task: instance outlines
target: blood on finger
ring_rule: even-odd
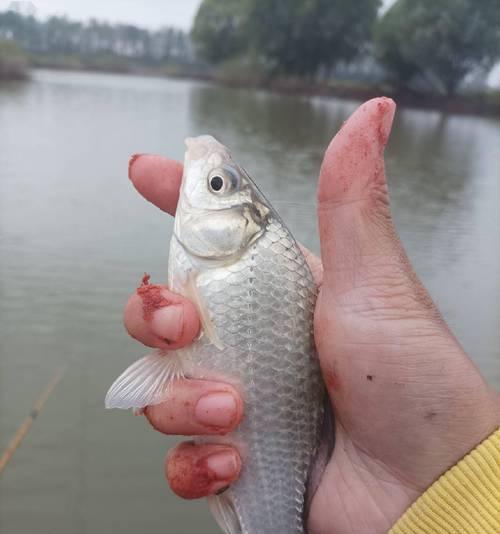
[[[229,480],[225,479],[221,480],[215,472],[210,468],[208,459],[213,452],[212,450],[209,454],[197,455],[197,446],[191,442],[187,442],[178,446],[166,460],[166,477],[173,492],[185,499],[196,499],[210,495],[218,492],[229,485],[238,476],[238,472]]]
[[[151,321],[155,311],[171,304],[172,302],[163,295],[164,286],[150,283],[150,274],[145,273],[142,279],[141,284],[136,291],[142,301],[143,317],[145,321]]]

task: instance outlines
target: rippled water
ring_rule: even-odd
[[[0,487],[0,530],[1,534],[191,532],[217,533],[203,503],[183,503],[172,496],[163,480],[162,461],[165,450],[174,441],[146,429],[144,418],[103,410],[103,397],[109,384],[126,365],[146,351],[125,335],[121,325],[122,306],[146,269],[157,282],[165,279],[171,220],[135,194],[127,179],[127,161],[132,152],[158,152],[181,159],[184,136],[210,132],[227,144],[276,205],[299,239],[317,249],[314,203],[316,179],[324,147],[357,104],[333,99],[284,97],[260,92],[231,90],[200,83],[135,77],[38,71],[30,83],[0,87],[0,446],[2,451],[57,368],[67,364],[67,372],[4,473]],[[500,121],[483,118],[447,116],[436,112],[399,110],[386,156],[396,222],[414,265],[463,344],[491,383],[500,387]]]

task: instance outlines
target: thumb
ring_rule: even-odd
[[[360,280],[368,262],[376,267],[377,259],[396,262],[400,269],[402,261],[407,267],[408,262],[393,225],[390,210],[383,154],[390,133],[396,105],[390,98],[377,98],[367,102],[357,109],[342,127],[330,144],[326,152],[321,169],[318,190],[318,212],[322,259],[325,271],[325,282],[337,293],[349,292]]]
[[[315,315],[315,340],[324,375],[340,425],[365,454],[378,460],[376,469],[385,464],[391,473],[399,473],[414,486],[424,488],[495,428],[498,423],[498,405],[478,371],[449,330],[422,284],[414,273],[392,222],[383,158],[383,153],[391,128],[395,107],[393,100],[381,98],[364,103],[347,121],[328,147],[321,170],[318,193],[318,214],[324,274]],[[440,416],[438,428],[433,418],[438,412]]]

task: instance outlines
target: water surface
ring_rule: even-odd
[[[182,159],[184,136],[210,132],[227,144],[272,200],[301,241],[318,250],[314,205],[316,179],[324,148],[357,103],[332,99],[287,97],[259,92],[230,90],[201,83],[125,76],[40,71],[26,84],[0,87],[0,451],[4,448],[57,368],[68,365],[66,374],[2,477],[0,488],[0,533],[5,534],[110,534],[218,532],[202,503],[184,503],[172,496],[163,480],[162,463],[165,450],[175,441],[148,430],[143,418],[103,410],[103,397],[112,379],[146,350],[126,336],[121,325],[122,306],[146,269],[158,283],[165,280],[171,220],[137,195],[127,180],[127,159],[134,152],[155,152]],[[386,156],[396,222],[414,265],[465,348],[492,384],[500,387],[500,121],[483,118],[447,116],[437,112],[399,110]]]

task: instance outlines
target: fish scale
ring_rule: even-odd
[[[187,350],[186,361],[189,376],[196,378],[221,379],[234,383],[244,391],[245,418],[236,431],[219,441],[243,446],[243,467],[239,480],[230,487],[225,497],[232,502],[238,516],[242,534],[298,534],[304,532],[303,522],[304,498],[308,473],[318,445],[322,416],[323,388],[313,340],[312,321],[316,295],[316,288],[307,264],[298,246],[280,220],[271,217],[263,234],[240,259],[229,267],[213,268],[198,272],[197,287],[207,306],[211,320],[223,346],[222,350],[213,345],[207,336],[203,336]],[[170,242],[169,279],[171,286],[181,291],[187,273],[198,267],[175,238]],[[212,442],[212,438],[198,438],[197,442]]]

